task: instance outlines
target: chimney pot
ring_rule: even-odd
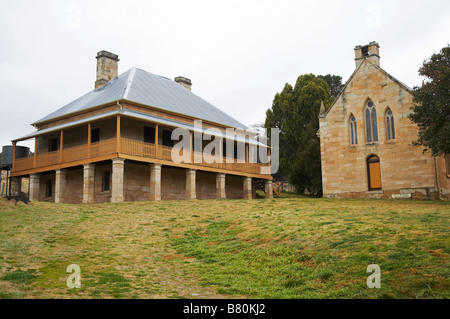
[[[174,78],[175,82],[179,84],[190,91],[191,91],[191,88],[192,84],[191,80],[185,77],[179,76]]]
[[[98,52],[96,57],[97,61],[97,72],[96,76],[95,89],[101,88],[111,80],[118,76],[118,64],[119,60],[118,55],[112,53],[104,50]]]

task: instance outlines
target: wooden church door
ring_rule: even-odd
[[[380,160],[378,156],[374,155],[371,155],[367,160],[368,179],[369,187],[369,191],[377,190],[381,190],[382,189],[381,182],[381,177]]]

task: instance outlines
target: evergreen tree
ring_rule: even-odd
[[[319,75],[318,77],[322,78],[328,85],[331,97],[332,96],[335,100],[339,94],[342,90],[344,86],[342,83],[342,77],[340,76],[328,74],[329,75]]]
[[[424,61],[423,65],[419,70],[419,74],[426,77],[429,80],[421,87],[414,87],[413,93],[414,101],[413,113],[410,114],[410,119],[419,126],[419,136],[418,141],[414,144],[424,146],[432,151],[432,155],[450,154],[450,46],[442,48],[440,52],[431,56],[430,59]]]
[[[299,76],[294,87],[287,83],[281,93],[276,94],[273,101],[272,108],[267,110],[266,117],[265,126],[270,134],[270,128],[278,128],[280,131],[280,173],[287,177],[290,183],[295,186],[298,192],[321,197],[322,191],[320,149],[320,142],[317,133],[319,129],[319,123],[318,119],[320,107],[323,100],[325,105],[329,105],[331,97],[327,83],[320,77],[310,74]]]

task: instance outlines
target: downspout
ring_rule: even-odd
[[[434,156],[435,168],[436,184],[437,190],[438,192],[438,196],[439,200],[443,201],[443,198],[441,196],[441,192],[439,182],[439,178],[438,169],[437,158],[438,157]]]

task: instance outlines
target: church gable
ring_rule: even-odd
[[[328,133],[332,139],[344,141],[349,145],[357,145],[356,140],[361,143],[367,143],[391,140],[395,133],[392,128],[411,130],[410,126],[414,126],[408,117],[413,106],[411,90],[368,59],[365,59],[357,68],[336,100],[326,113],[320,116],[321,138],[326,138]],[[388,116],[390,120],[389,126],[387,120]],[[407,142],[412,144],[412,139]]]
[[[364,108],[366,103],[369,99],[378,105],[387,104],[388,100],[393,104],[399,104],[400,107],[409,104],[412,100],[411,89],[390,75],[380,67],[368,60],[364,60],[358,67],[344,86],[344,88],[335,101],[321,118],[328,118],[334,114],[346,114],[349,108]],[[401,109],[402,113],[409,111],[409,107],[406,109]]]

